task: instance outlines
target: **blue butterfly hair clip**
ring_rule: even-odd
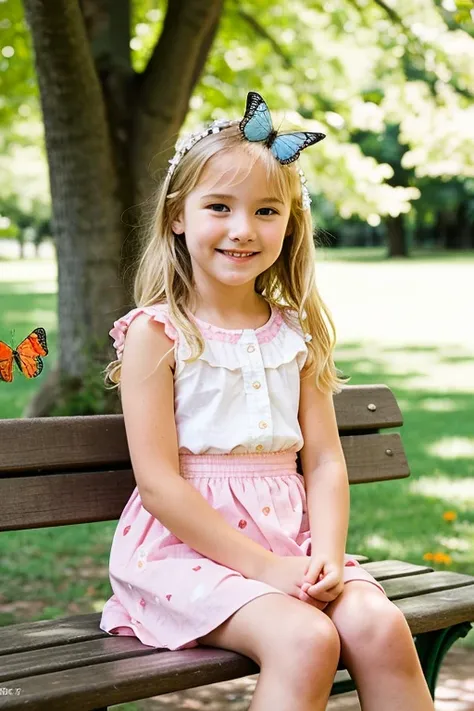
[[[167,172],[167,178],[171,179],[176,168],[182,158],[196,143],[210,135],[221,131],[233,125],[238,125],[243,137],[247,140],[253,142],[264,142],[278,161],[282,164],[288,164],[298,159],[301,151],[325,138],[325,134],[309,132],[289,132],[280,134],[274,130],[270,113],[267,105],[263,98],[256,92],[248,92],[244,117],[240,120],[218,119],[205,129],[180,138],[176,144],[176,153],[169,161],[170,165]],[[298,171],[301,180],[302,204],[304,210],[310,209],[311,199],[306,184],[306,179],[302,170],[298,167]]]
[[[244,116],[240,123],[240,130],[246,139],[253,142],[260,142],[264,141],[275,157],[282,164],[288,164],[298,159],[301,151],[325,138],[325,134],[304,131],[279,133],[274,129],[269,109],[263,98],[256,92],[249,92],[247,96],[247,102]]]

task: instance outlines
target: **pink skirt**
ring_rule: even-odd
[[[103,607],[100,628],[109,634],[135,636],[145,645],[171,650],[177,650],[198,646],[198,639],[216,628],[241,607],[259,596],[271,593],[285,593],[263,582],[246,578],[238,572],[203,556],[176,537],[143,507],[136,487],[121,514],[112,543],[109,566],[110,580],[113,594]],[[296,471],[296,454],[293,450],[263,454],[221,454],[199,455],[180,453],[180,473],[231,525],[270,551],[283,556],[311,556],[311,536],[307,511],[304,478]],[[383,587],[351,556],[345,555],[344,582],[364,580],[376,586],[385,594]]]

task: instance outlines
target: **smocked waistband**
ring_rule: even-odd
[[[297,473],[295,451],[282,451],[280,452],[241,454],[197,454],[179,453],[180,471],[183,478],[208,477],[253,477],[290,475]]]

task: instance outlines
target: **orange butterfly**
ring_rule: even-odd
[[[13,360],[21,371],[28,379],[37,377],[43,371],[43,363],[41,356],[48,356],[48,351],[46,339],[46,332],[44,328],[40,327],[35,329],[14,349],[9,346],[0,339],[0,380],[11,382],[13,379]]]

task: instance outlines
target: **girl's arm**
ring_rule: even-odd
[[[302,370],[301,377],[300,402],[298,417],[304,440],[304,445],[300,452],[302,469],[304,474],[311,534],[313,543],[312,552],[327,556],[343,565],[349,522],[350,500],[349,486],[347,470],[338,431],[332,393],[323,393],[316,388],[313,377],[307,378]]]
[[[324,556],[343,566],[347,538],[350,506],[349,487],[345,464],[335,461],[314,468],[309,474],[305,473],[308,511],[312,542],[312,553]]]
[[[268,564],[275,556],[269,551],[231,526],[218,511],[212,508],[197,490],[178,474],[173,471],[160,471],[160,480],[142,501],[144,508],[148,511],[179,539],[204,556],[240,573],[246,578],[261,579]]]
[[[180,476],[178,444],[174,412],[174,381],[172,369],[174,362],[173,352],[165,356],[174,343],[166,336],[163,325],[152,320],[145,314],[139,314],[129,326],[122,358],[121,385],[122,406],[132,466],[143,507],[148,511],[179,539],[204,556],[241,573],[245,577],[258,579],[269,562],[275,558],[274,554],[232,527],[201,495],[190,483]],[[157,364],[164,355],[161,365],[157,368]]]

